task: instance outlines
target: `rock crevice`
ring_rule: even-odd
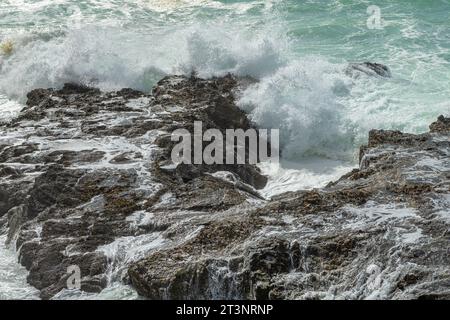
[[[175,129],[184,128],[192,132],[194,121],[202,121],[206,129],[255,128],[244,113],[236,106],[235,99],[240,89],[255,80],[228,76],[206,80],[194,77],[172,76],[162,79],[149,94],[129,89],[109,92],[69,83],[61,89],[37,89],[29,93],[27,105],[16,119],[2,126],[3,134],[0,141],[0,227],[19,251],[19,262],[29,270],[28,282],[40,290],[42,299],[57,298],[67,288],[68,268],[76,264],[81,270],[81,292],[96,293],[116,282],[131,285],[140,295],[153,299],[365,299],[446,299],[450,298],[449,248],[450,186],[450,119],[442,116],[430,126],[430,132],[416,135],[392,131],[372,130],[367,145],[360,149],[360,167],[322,189],[286,193],[265,201],[257,192],[268,182],[255,165],[174,165],[169,157],[173,146],[170,135]],[[377,72],[388,72],[379,66],[367,66]]]

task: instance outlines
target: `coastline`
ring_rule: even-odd
[[[8,242],[17,243],[20,263],[29,270],[28,282],[40,290],[41,298],[50,299],[65,288],[68,278],[67,267],[78,265],[82,274],[81,291],[96,293],[119,283],[133,286],[141,296],[157,299],[448,299],[450,294],[445,285],[449,279],[446,249],[450,207],[449,182],[446,170],[449,166],[449,118],[441,117],[430,126],[431,132],[418,135],[372,129],[367,146],[361,148],[360,166],[324,188],[284,193],[268,201],[255,196],[267,180],[255,166],[171,166],[169,154],[171,149],[170,132],[179,126],[191,130],[192,120],[201,119],[209,126],[224,129],[230,127],[250,128],[251,124],[236,104],[235,91],[246,85],[243,79],[231,75],[207,80],[193,77],[171,76],[161,79],[150,95],[130,89],[109,92],[67,83],[61,90],[37,89],[29,93],[27,106],[15,120],[1,127],[11,135],[0,143],[0,227],[8,233]]]

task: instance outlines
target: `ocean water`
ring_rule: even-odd
[[[450,111],[450,0],[424,1],[377,1],[381,20],[379,28],[371,27],[370,1],[357,0],[309,1],[283,0],[262,1],[152,0],[53,0],[2,0],[0,4],[0,41],[2,48],[0,58],[0,109],[2,118],[14,116],[29,90],[39,87],[57,87],[68,81],[76,81],[97,86],[106,90],[130,87],[148,91],[164,74],[188,74],[195,69],[203,77],[232,73],[257,77],[261,82],[243,93],[239,103],[261,127],[281,129],[281,140],[284,158],[296,162],[303,158],[317,157],[335,160],[353,161],[356,147],[365,142],[369,128],[397,129],[412,132],[427,131],[427,125],[439,115]],[[370,61],[384,63],[392,69],[393,79],[368,77],[352,78],[344,73],[347,62]]]
[[[26,269],[17,263],[17,256],[13,246],[5,244],[6,240],[6,235],[0,235],[0,300],[11,299],[28,299],[30,300],[38,298],[38,290],[28,285],[26,280],[27,274]]]
[[[130,87],[146,91],[166,74],[189,74],[194,70],[202,77],[220,76],[230,72],[239,75],[251,75],[260,82],[246,89],[239,98],[239,104],[260,127],[280,129],[283,160],[280,166],[263,165],[263,171],[270,175],[270,181],[263,193],[268,196],[289,190],[322,186],[356,166],[359,146],[367,141],[368,131],[373,128],[395,129],[415,133],[427,131],[429,124],[441,114],[450,114],[450,0],[389,1],[343,0],[257,0],[251,1],[221,0],[0,0],[0,121],[6,121],[17,115],[26,99],[26,92],[39,87],[60,87],[64,82],[75,81],[109,90]],[[352,77],[345,72],[348,62],[382,62],[392,70],[392,78],[364,76]],[[0,257],[0,270],[5,265],[10,266],[10,259]],[[11,292],[22,293],[13,288]]]

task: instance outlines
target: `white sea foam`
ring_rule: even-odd
[[[348,93],[346,80],[339,65],[335,65],[316,57],[308,57],[288,64],[269,76],[265,77],[258,83],[247,89],[240,100],[240,106],[250,113],[251,119],[263,128],[280,128],[280,139],[283,158],[290,160],[295,160],[307,156],[320,156],[341,159],[353,146],[351,128],[345,126],[345,107],[337,101],[337,96]]]
[[[260,166],[261,172],[269,177],[266,187],[259,192],[265,197],[268,198],[285,192],[303,190],[309,190],[315,188],[323,187],[331,181],[336,180],[346,173],[350,171],[355,167],[345,162],[317,158],[305,160],[299,163],[286,161],[279,163],[262,163]]]
[[[260,82],[245,90],[239,100],[240,106],[249,112],[252,119],[261,127],[281,129],[281,143],[284,160],[280,166],[263,165],[264,172],[270,175],[268,186],[262,192],[268,197],[282,192],[323,186],[355,165],[357,147],[366,141],[368,131],[373,128],[396,129],[412,132],[423,132],[438,115],[450,113],[448,32],[445,24],[431,28],[431,33],[412,13],[405,17],[404,10],[413,4],[402,4],[399,13],[395,4],[389,2],[390,11],[384,11],[387,29],[374,32],[359,27],[366,23],[365,8],[359,13],[360,2],[348,4],[336,0],[325,5],[328,10],[315,3],[319,10],[314,10],[312,1],[267,1],[147,0],[113,1],[93,0],[80,2],[75,0],[3,0],[0,4],[0,42],[6,39],[14,42],[12,55],[0,54],[0,122],[16,116],[26,99],[26,93],[37,87],[60,87],[65,82],[74,81],[96,86],[104,90],[112,90],[127,87],[148,91],[162,76],[169,74],[189,74],[194,70],[202,77],[220,76],[229,72],[256,77]],[[392,70],[393,76],[391,80],[362,76],[356,79],[346,76],[343,71],[348,60],[357,61],[371,60],[387,64]],[[100,147],[103,141],[94,141],[68,146],[56,140],[49,148],[76,150],[91,148],[105,151],[107,156],[100,165],[108,168],[112,150],[119,148],[129,149],[129,145],[119,139]],[[368,209],[361,213],[375,219],[390,219],[401,213],[414,214],[406,209]],[[420,240],[420,230],[407,230],[402,232],[405,242]],[[98,298],[124,293],[124,297],[134,296],[127,291],[107,288]],[[121,258],[127,259],[123,252],[128,239],[119,239],[115,244]],[[444,163],[430,162],[420,164],[434,170],[445,169]],[[2,141],[20,143],[17,138],[0,133]],[[61,292],[59,299],[78,296],[75,292]],[[448,217],[448,209],[435,212],[437,217]],[[18,277],[17,288],[23,285],[23,277]],[[135,107],[139,108],[146,101],[136,101]],[[16,297],[14,290],[8,290],[9,297]],[[151,150],[143,148],[144,153],[151,154]],[[138,247],[147,243],[133,243]]]
[[[2,235],[0,238],[0,290],[0,300],[9,299],[38,299],[39,295],[38,290],[27,284],[26,279],[27,273],[26,269],[18,264],[15,250],[10,246],[5,245],[6,235]]]
[[[224,19],[217,19],[213,22],[194,22],[161,26],[150,18],[146,33],[134,28],[124,28],[118,20],[116,25],[101,21],[96,24],[86,22],[75,28],[63,28],[57,32],[17,35],[13,55],[0,58],[0,91],[12,99],[24,102],[26,93],[36,87],[59,87],[65,82],[73,81],[93,85],[105,90],[111,90],[127,87],[148,91],[165,74],[190,74],[194,69],[201,78],[222,75],[230,72],[240,75],[250,75],[261,81],[245,91],[239,101],[241,107],[249,112],[252,119],[261,127],[281,129],[281,142],[284,159],[298,160],[312,156],[353,161],[355,148],[365,141],[368,131],[374,127],[400,129],[414,132],[423,130],[438,114],[450,109],[448,102],[442,101],[427,107],[427,117],[422,117],[426,106],[419,106],[417,101],[411,100],[415,107],[411,109],[411,104],[402,102],[397,96],[407,89],[422,90],[415,79],[406,81],[396,75],[409,72],[394,66],[394,80],[361,77],[355,80],[344,74],[345,60],[331,62],[327,57],[314,54],[300,56],[284,29],[285,25],[273,11],[267,11],[267,25],[259,26],[250,18],[248,25],[232,24],[228,21],[236,10],[228,8]],[[184,1],[162,1],[153,5],[185,7]],[[418,65],[414,73],[414,77],[427,75],[422,65]],[[0,110],[11,110],[11,101],[1,103]],[[412,58],[396,51],[396,59]],[[435,65],[444,63],[433,57]],[[211,1],[206,6],[211,6],[217,2]],[[255,7],[263,4],[255,1]]]

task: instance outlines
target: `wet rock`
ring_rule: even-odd
[[[75,83],[65,83],[62,89],[58,90],[58,94],[64,95],[79,94],[93,93],[97,94],[100,93],[100,89],[93,88],[83,85]]]
[[[109,285],[109,280],[130,283],[140,295],[153,299],[432,299],[448,298],[448,221],[450,180],[448,174],[450,151],[448,118],[441,117],[429,127],[431,132],[418,135],[382,130],[371,130],[368,145],[361,148],[360,167],[320,189],[286,193],[269,200],[262,199],[257,190],[264,187],[268,179],[253,165],[176,165],[171,162],[171,132],[181,127],[193,132],[193,121],[203,121],[204,128],[253,128],[252,124],[234,102],[237,92],[254,80],[229,76],[205,80],[196,77],[172,76],[162,79],[149,94],[126,88],[116,92],[102,92],[96,89],[68,83],[61,89],[38,89],[29,93],[27,106],[15,120],[2,126],[6,137],[0,144],[0,224],[19,251],[19,262],[29,270],[28,282],[40,290],[42,299],[52,298],[66,288],[70,266],[79,266],[81,273],[81,290],[87,293],[99,292]],[[354,67],[354,71],[386,76],[388,71],[384,66],[369,63]]]
[[[50,94],[51,90],[45,89],[37,89],[33,90],[27,94],[27,99],[26,105],[30,107],[41,105],[44,102],[51,102]]]
[[[29,197],[26,202],[28,214],[31,219],[37,216],[39,213],[52,206],[68,207],[78,205],[82,203],[81,195],[80,191],[75,190],[75,186],[78,181],[83,175],[83,171],[79,170],[64,170],[61,166],[53,165],[48,167],[47,171],[38,177],[36,179],[34,186],[29,193]]]
[[[14,236],[17,232],[19,230],[20,226],[28,220],[27,217],[27,213],[24,205],[20,206],[18,206],[10,209],[7,214],[8,218],[8,234],[6,242],[8,244],[12,241]]]
[[[370,62],[365,62],[361,63],[350,63],[346,71],[348,75],[354,75],[360,73],[361,73],[374,76],[375,75],[388,78],[392,76],[391,72],[388,67],[382,64]]]
[[[437,121],[431,124],[430,126],[430,130],[431,132],[442,133],[448,132],[450,129],[450,118],[446,118],[442,115],[438,117]]]
[[[7,213],[10,208],[11,208],[10,201],[9,197],[10,197],[9,193],[5,192],[7,191],[5,190],[0,189],[0,216],[2,216]]]
[[[289,242],[278,239],[265,239],[260,241],[255,245],[247,248],[246,261],[249,271],[256,272],[270,276],[280,273],[287,273],[292,267],[291,255]]]
[[[221,78],[215,78],[206,81],[198,78],[170,77],[162,79],[153,90],[156,104],[167,105],[167,101],[173,101],[177,104],[176,112],[170,112],[170,119],[188,121],[182,126],[171,123],[169,132],[179,128],[184,128],[193,133],[193,121],[203,121],[203,131],[212,128],[221,130],[224,135],[226,129],[255,129],[247,118],[246,114],[236,106],[234,96],[235,92],[239,86],[241,80],[230,75]],[[161,171],[169,175],[174,173],[185,181],[204,174],[220,171],[230,171],[236,173],[244,182],[253,186],[257,189],[263,188],[267,182],[267,178],[262,175],[256,166],[246,164],[240,165],[182,165],[175,171]],[[161,155],[161,162],[163,163],[170,158],[170,153],[175,143],[171,141],[170,135],[162,135],[154,142],[164,150]],[[246,146],[246,156],[248,159],[248,146]]]
[[[36,144],[32,144],[24,143],[25,144],[15,146],[5,147],[0,153],[0,161],[3,162],[9,161],[28,162],[30,158],[25,156],[38,150],[38,148]]]
[[[194,239],[175,249],[162,252],[156,252],[143,260],[131,265],[128,271],[131,281],[141,295],[154,299],[210,299],[250,297],[250,278],[246,272],[235,275],[231,278],[215,272],[216,267],[225,270],[232,268],[235,272],[238,267],[233,266],[237,261],[222,259],[218,254],[222,253],[224,249],[232,247],[239,244],[253,232],[261,228],[264,223],[250,220],[235,222],[229,220],[225,221],[212,222],[204,227]],[[197,254],[201,252],[216,253],[197,260]]]
[[[403,134],[397,131],[375,130],[371,132],[368,146],[363,147],[361,153],[361,166],[324,188],[316,190],[292,192],[280,195],[252,210],[229,209],[226,216],[216,215],[213,223],[203,224],[202,229],[190,240],[171,249],[159,251],[131,265],[128,271],[132,283],[141,295],[154,299],[225,299],[230,298],[257,299],[445,299],[450,281],[448,270],[448,225],[450,181],[445,168],[449,167],[449,131],[445,124],[449,120],[441,118],[432,127],[440,130],[420,135]],[[245,232],[234,233],[237,227],[228,228],[230,216],[244,227]],[[171,237],[180,236],[172,230]],[[178,233],[185,234],[189,232],[179,229]]]
[[[138,153],[139,154],[136,154],[132,152],[127,152],[123,153],[114,157],[114,158],[109,161],[112,163],[129,163],[133,161],[133,159],[140,158],[142,158],[142,154]]]
[[[7,166],[0,166],[0,177],[5,177],[16,178],[20,176],[20,171],[14,168]]]
[[[167,139],[175,128],[191,129],[194,121],[203,121],[207,126],[221,129],[234,128],[249,129],[251,125],[246,116],[235,104],[234,95],[240,84],[240,79],[230,76],[207,80],[191,77],[174,76],[163,79],[155,86],[152,95],[126,88],[116,92],[102,92],[98,89],[72,83],[66,84],[60,89],[39,89],[29,92],[27,104],[18,117],[3,127],[12,138],[0,144],[0,216],[5,216],[1,223],[8,227],[8,242],[15,242],[21,263],[29,270],[28,282],[40,290],[42,298],[49,299],[67,287],[68,267],[74,265],[81,268],[81,291],[100,292],[107,284],[105,273],[108,267],[117,262],[108,260],[102,252],[104,246],[112,245],[116,241],[161,232],[171,233],[175,237],[180,233],[170,228],[180,222],[178,212],[185,211],[194,216],[200,213],[212,215],[216,212],[247,205],[248,201],[261,201],[256,189],[265,185],[266,179],[254,165],[212,167],[198,165],[165,170],[174,143]],[[233,184],[211,175],[220,170],[229,170],[235,173]],[[135,216],[159,212],[163,218],[157,221],[135,221]],[[118,279],[123,279],[120,268],[114,276]]]
[[[91,150],[72,151],[64,150],[57,150],[44,155],[40,160],[45,163],[49,163],[65,165],[69,166],[75,163],[79,164],[79,165],[99,162],[104,156],[106,152],[95,150],[97,151]]]

